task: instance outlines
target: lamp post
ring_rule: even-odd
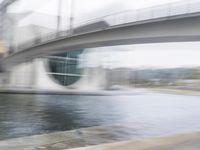
[[[69,27],[70,34],[73,34],[74,18],[74,12],[75,0],[71,0],[70,3],[71,4],[70,7],[70,19],[69,22],[70,20],[69,24],[70,22]]]
[[[62,0],[59,0],[58,2],[58,6],[57,10],[58,8],[57,17],[57,36],[59,36],[60,29],[61,25],[61,17],[62,13],[61,15],[62,11],[62,8],[61,10],[62,4]]]

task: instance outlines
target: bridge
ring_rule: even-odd
[[[39,58],[47,56],[76,50],[81,49],[99,47],[119,45],[136,44],[152,43],[169,42],[179,42],[200,41],[200,1],[186,1],[179,3],[179,2],[137,10],[125,11],[117,13],[104,16],[100,18],[94,19],[84,22],[79,22],[74,24],[73,28],[68,28],[65,30],[59,31],[61,30],[54,31],[50,34],[39,35],[36,33],[37,36],[33,36],[33,38],[21,43],[10,44],[13,50],[7,57],[3,58],[1,62],[5,68],[12,68],[12,67],[25,62],[30,62],[36,58]],[[56,85],[52,84],[53,88]]]
[[[41,37],[36,37],[40,39],[35,43],[35,38],[29,41],[20,44],[16,46],[15,52],[10,55],[3,60],[2,63],[7,66],[24,62],[35,58],[64,52],[72,50],[99,47],[119,45],[136,44],[148,43],[169,42],[178,42],[195,41],[199,41],[200,37],[200,31],[199,29],[200,23],[200,2],[199,1],[188,1],[184,3],[171,3],[167,5],[157,6],[151,8],[131,11],[127,11],[109,15],[99,18],[81,23],[78,24],[75,28],[68,30],[60,32],[55,32],[52,34],[48,34]]]

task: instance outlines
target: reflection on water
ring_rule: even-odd
[[[134,136],[145,136],[160,135],[181,132],[200,130],[200,120],[199,122],[200,114],[200,97],[196,96],[189,96],[173,95],[149,93],[144,93],[146,94],[123,96],[74,96],[32,95],[0,95],[0,140],[31,135],[67,130],[75,129],[83,127],[87,127],[103,125],[112,125],[117,124],[128,125],[135,129]]]

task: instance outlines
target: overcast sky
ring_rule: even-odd
[[[85,66],[89,66],[91,67],[98,66],[102,66],[110,68],[120,67],[143,68],[165,68],[188,67],[200,67],[200,42],[187,42],[180,43],[182,42],[178,43],[173,43],[143,44],[124,46],[119,46],[109,47],[90,49],[89,53],[90,54],[85,57],[87,61],[83,64],[81,65]]]
[[[10,8],[9,6],[9,12],[21,13],[26,12],[35,12],[21,21],[20,24],[21,25],[33,24],[52,28],[56,29],[57,22],[56,24],[57,19],[56,17],[58,14],[58,7],[60,1],[61,5],[61,10],[60,8],[61,14],[61,28],[66,28],[67,24],[69,27],[69,20],[71,12],[71,5],[73,9],[74,24],[78,24],[81,22],[85,22],[85,21],[97,18],[114,13],[128,10],[132,10],[144,8],[148,8],[154,6],[160,5],[164,5],[168,3],[176,2],[191,1],[189,0],[18,0],[17,3],[13,4]],[[70,4],[73,2],[73,5]]]
[[[63,11],[69,9],[70,9],[70,3],[73,1],[74,5],[75,14],[84,13],[84,14],[93,13],[98,11],[101,10],[102,12],[107,11],[114,11],[131,9],[135,9],[149,7],[157,5],[165,4],[167,3],[179,1],[185,1],[187,0],[60,0],[62,4],[62,7]],[[11,8],[11,11],[18,12],[32,11],[45,13],[54,15],[57,14],[57,8],[59,0],[18,0],[16,4]]]

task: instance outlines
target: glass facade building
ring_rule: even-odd
[[[49,72],[48,74],[50,75],[58,82],[62,85],[67,86],[72,84],[79,80],[82,75],[81,73],[81,69],[78,67],[79,61],[80,61],[79,56],[83,51],[84,50],[74,50],[76,51],[72,51],[61,54],[56,55],[52,56],[49,56],[48,60],[49,64]]]

